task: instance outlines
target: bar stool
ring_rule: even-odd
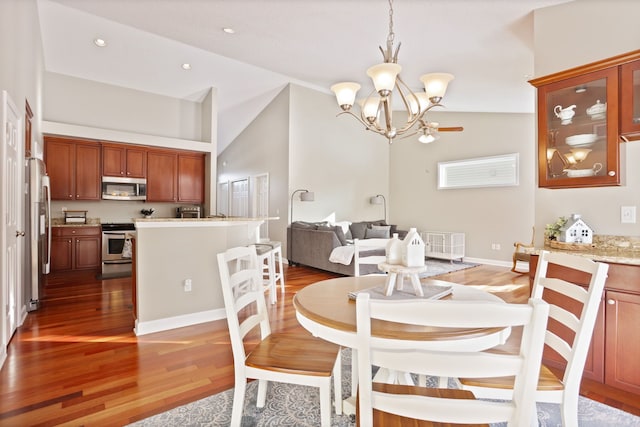
[[[283,294],[285,290],[282,257],[282,247],[281,242],[271,241],[254,244],[259,263],[262,267],[263,281],[264,285],[269,291],[269,296],[271,304],[275,304],[277,300],[277,282],[280,281],[281,291]]]

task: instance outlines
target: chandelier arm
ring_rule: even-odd
[[[336,117],[338,117],[344,114],[346,114],[353,117],[359,122],[363,125],[365,126],[366,130],[368,130],[376,133],[381,135],[385,135],[385,131],[374,126],[372,126],[350,111],[342,111],[337,114]]]
[[[396,78],[396,88],[407,112],[407,122],[411,122],[411,125],[407,126],[410,128],[418,119],[422,118],[426,110],[422,111],[418,97],[415,94],[406,84],[399,75]],[[402,89],[404,87],[409,96],[413,98],[415,104],[418,108],[418,111],[415,115],[411,110],[410,105],[407,99],[407,96]]]

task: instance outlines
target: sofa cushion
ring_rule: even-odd
[[[365,239],[374,238],[390,238],[390,226],[384,226],[372,225],[371,228],[367,228],[365,232]]]
[[[366,230],[369,226],[369,222],[355,222],[351,223],[350,228],[352,239],[363,239],[365,238]]]
[[[316,229],[317,225],[316,223],[310,222],[300,221],[296,221],[291,224],[292,229],[293,228],[301,228]]]
[[[324,225],[318,225],[316,230],[327,231],[333,231],[336,235],[342,246],[345,246],[347,243],[342,227],[338,226]]]

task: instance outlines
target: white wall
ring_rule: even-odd
[[[623,0],[576,1],[535,11],[535,76],[539,77],[638,49],[640,38],[640,26],[637,21],[640,16],[640,2]],[[640,224],[620,224],[620,206],[640,206],[640,157],[640,144],[635,142],[621,144],[620,149],[623,166],[621,179],[624,183],[618,187],[607,187],[572,189],[548,189],[538,188],[536,192],[536,226],[541,232],[547,223],[553,222],[560,216],[567,216],[573,213],[580,213],[596,234],[636,236],[640,234]],[[542,244],[543,234],[539,232],[536,238],[538,244]]]
[[[202,108],[200,103],[168,97],[50,72],[46,72],[44,86],[44,117],[49,121],[93,127],[190,140],[203,141]]]
[[[36,4],[35,0],[2,0],[0,4],[0,65],[0,90],[6,90],[20,112],[21,117],[25,117],[25,100],[28,101],[34,115],[32,122],[32,151],[41,152],[42,89],[43,73],[43,53]],[[0,320],[0,367],[6,355],[6,343],[8,339],[5,335],[5,315],[3,310]],[[0,307],[5,308],[8,283],[4,266],[0,264]],[[26,303],[30,295],[25,288],[27,283],[19,279],[23,285],[19,291],[18,304],[22,306]],[[17,213],[19,219],[18,230],[25,230],[23,215],[25,207],[21,205]],[[0,227],[0,247],[4,252],[7,240],[16,236],[6,236]],[[23,244],[18,240],[19,255],[26,259]],[[20,176],[17,182],[24,182],[24,170],[20,168]],[[19,152],[24,153],[24,146],[20,146]],[[0,158],[1,165],[5,163],[5,158]]]
[[[280,221],[271,221],[269,227],[272,240],[286,241],[286,228],[290,221],[291,193],[297,189],[307,189],[315,193],[315,201],[302,203],[296,195],[293,210],[293,220],[369,220],[384,218],[382,205],[369,205],[369,197],[378,194],[388,195],[388,144],[373,134],[366,132],[350,117],[334,117],[338,111],[334,96],[292,84],[281,92],[218,158],[219,178],[225,180],[268,172],[270,176],[270,215],[279,216]]]
[[[415,227],[422,231],[441,231],[464,232],[466,239],[466,256],[470,258],[507,261],[511,259],[514,241],[529,241],[534,220],[534,199],[536,154],[534,137],[535,116],[530,114],[470,113],[434,112],[427,115],[429,120],[438,122],[443,126],[464,126],[464,132],[440,132],[440,139],[428,144],[419,143],[416,137],[395,141],[391,148],[390,200],[391,204],[391,220],[402,228]],[[519,185],[512,187],[437,190],[438,162],[499,155],[509,153],[519,153]],[[491,249],[492,242],[500,244],[501,249],[496,251]]]

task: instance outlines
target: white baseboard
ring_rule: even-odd
[[[504,267],[509,267],[510,269],[512,265],[512,261],[506,261],[490,259],[473,258],[469,257],[464,257],[464,261],[467,262],[489,265]]]
[[[226,319],[226,314],[225,309],[218,309],[214,310],[211,310],[172,317],[166,318],[143,322],[136,321],[134,332],[137,336],[158,332],[184,327],[217,320]]]

